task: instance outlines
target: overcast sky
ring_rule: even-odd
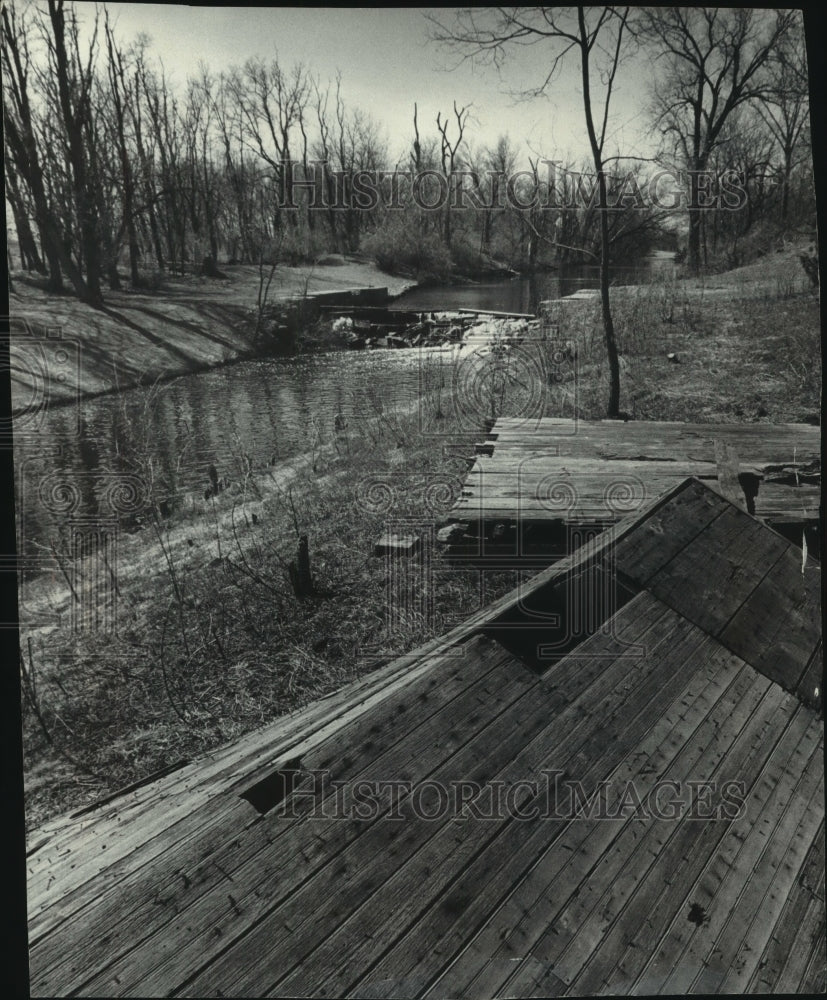
[[[224,8],[158,4],[107,3],[119,40],[124,44],[143,31],[152,38],[151,51],[160,56],[173,80],[180,86],[202,60],[216,73],[256,55],[270,59],[276,52],[283,65],[301,61],[324,81],[342,71],[343,93],[348,104],[371,112],[385,129],[393,155],[407,148],[412,132],[413,102],[418,102],[421,137],[436,135],[434,121],[437,111],[451,113],[453,99],[460,105],[473,104],[474,121],[466,134],[475,145],[494,143],[499,135],[508,132],[522,156],[534,153],[552,159],[580,158],[588,155],[577,60],[570,61],[545,98],[514,102],[507,91],[539,84],[549,70],[548,43],[520,47],[508,55],[501,77],[493,67],[475,69],[467,62],[453,69],[458,60],[428,40],[428,24],[423,14],[430,10],[444,18],[446,8]],[[639,60],[628,65],[619,80],[613,104],[613,139],[607,145],[622,147],[625,153],[648,153],[644,113],[646,76]],[[94,19],[94,3],[77,2],[78,17],[87,25]]]

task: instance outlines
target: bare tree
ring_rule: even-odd
[[[483,151],[472,174],[481,205],[481,219],[480,249],[482,253],[490,253],[494,232],[494,224],[505,210],[500,206],[501,188],[506,178],[513,172],[516,162],[516,154],[508,135],[500,135],[493,147],[489,147]]]
[[[464,106],[458,109],[454,100],[453,107],[456,135],[453,143],[449,137],[449,118],[442,119],[441,112],[438,112],[436,120],[437,129],[440,135],[440,150],[442,170],[446,180],[446,191],[444,219],[444,239],[446,244],[450,249],[452,237],[451,221],[452,221],[451,211],[456,168],[458,163],[457,154],[462,142],[470,111],[470,107]]]
[[[246,160],[242,118],[238,98],[239,91],[244,87],[239,70],[232,70],[221,78],[213,104],[213,108],[220,145],[223,152],[223,172],[233,205],[233,229],[236,235],[232,238],[229,253],[230,259],[250,263],[255,260],[253,229],[255,172],[251,163]]]
[[[265,163],[272,168],[283,196],[283,205],[293,206],[292,145],[295,130],[307,104],[312,87],[311,77],[302,65],[298,64],[286,72],[275,58],[268,65],[259,59],[251,59],[244,65],[243,86],[238,88],[235,95],[242,113],[245,139]],[[278,224],[278,215],[274,221]]]
[[[604,153],[612,94],[626,39],[630,12],[629,7],[577,8],[527,7],[465,8],[458,11],[450,25],[430,16],[434,40],[461,52],[467,57],[488,59],[498,65],[502,62],[507,46],[541,40],[548,42],[550,50],[549,70],[542,82],[524,96],[535,96],[544,92],[558,74],[570,53],[574,53],[579,61],[585,123],[598,187],[601,237],[600,296],[610,380],[607,416],[619,416],[620,384],[620,367],[610,302],[609,281],[610,238]],[[602,109],[595,95],[602,89]]]
[[[91,94],[93,78],[93,62],[96,50],[97,23],[91,40],[85,66],[81,58],[77,19],[72,11],[67,24],[64,0],[47,0],[51,34],[46,37],[59,98],[59,110],[65,130],[85,273],[86,288],[84,298],[92,305],[102,304],[100,245],[100,236],[98,222],[98,203],[95,194],[94,176],[90,169],[90,151],[87,144],[88,127],[92,111]]]
[[[155,258],[159,272],[165,269],[165,260],[158,217],[158,203],[163,194],[156,189],[155,151],[151,134],[145,134],[144,125],[143,99],[141,95],[141,82],[146,77],[145,54],[148,43],[148,38],[144,35],[138,38],[133,49],[134,67],[134,74],[132,86],[133,100],[127,107],[130,113],[138,162],[141,194],[143,199],[143,210],[139,216],[139,222],[143,222],[155,254]]]
[[[758,113],[778,145],[782,158],[782,196],[780,216],[782,222],[786,222],[789,212],[790,182],[799,146],[809,127],[809,110],[805,39],[799,11],[785,35],[780,39],[770,54],[767,66],[768,85],[762,99],[757,105]]]
[[[131,88],[132,84],[127,75],[123,54],[116,44],[112,31],[107,10],[105,14],[105,31],[108,58],[107,69],[111,94],[115,136],[120,164],[123,206],[123,225],[126,231],[129,253],[131,282],[134,288],[139,284],[138,259],[140,254],[136,222],[135,185],[130,155],[131,151],[127,143],[126,126],[126,109],[134,100],[135,96]]]
[[[5,85],[3,105],[5,141],[15,169],[28,188],[32,200],[35,220],[49,273],[48,287],[53,293],[63,290],[63,271],[68,276],[78,295],[85,296],[86,287],[79,269],[75,266],[68,253],[60,226],[50,203],[47,191],[48,175],[44,167],[43,144],[39,142],[38,129],[31,94],[30,77],[32,69],[27,26],[24,19],[17,17],[13,6],[5,5],[2,11],[3,43],[2,50]]]
[[[723,139],[726,124],[740,106],[767,96],[769,84],[764,70],[772,52],[792,24],[792,12],[692,7],[661,7],[642,10],[641,37],[658,48],[666,69],[656,81],[653,102],[654,118],[662,133],[677,151],[689,175],[689,228],[687,262],[690,270],[697,271],[700,265],[701,237],[701,196],[711,155]]]
[[[193,235],[197,240],[205,233],[209,249],[204,262],[205,273],[212,277],[218,273],[216,269],[219,239],[218,226],[221,207],[220,191],[213,164],[213,122],[215,111],[215,82],[207,67],[202,63],[197,76],[188,81],[186,103],[182,117],[182,128],[185,145],[185,167],[187,178],[186,189]]]
[[[18,238],[18,243],[21,265],[26,270],[46,274],[46,268],[40,255],[34,235],[29,220],[29,210],[24,197],[14,164],[14,158],[8,146],[8,136],[6,137],[7,149],[6,167],[7,195],[11,207]]]

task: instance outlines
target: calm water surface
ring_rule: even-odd
[[[33,571],[68,518],[93,523],[118,511],[125,523],[132,523],[131,512],[140,507],[140,495],[133,495],[136,454],[150,460],[141,473],[153,477],[158,495],[202,494],[209,485],[208,469],[212,464],[222,478],[238,479],[246,462],[255,469],[278,464],[313,447],[314,439],[330,440],[337,415],[356,422],[376,415],[377,410],[416,406],[427,370],[451,360],[452,348],[423,351],[413,349],[336,352],[286,359],[259,359],[177,378],[151,390],[132,390],[81,402],[79,414],[73,407],[52,408],[36,438],[15,443],[17,507],[21,549]],[[597,268],[580,268],[575,272],[477,285],[413,290],[396,301],[398,305],[413,310],[471,308],[534,313],[538,301],[597,285]],[[613,279],[617,284],[638,282],[660,269],[673,267],[671,253],[652,255],[638,267],[617,269]]]

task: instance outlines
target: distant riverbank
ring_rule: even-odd
[[[257,303],[263,277],[254,265],[221,265],[221,277],[167,276],[161,289],[153,293],[126,291],[108,293],[103,309],[95,310],[70,295],[53,296],[17,278],[9,300],[12,319],[11,379],[13,412],[16,416],[41,411],[46,405],[57,405],[188,374],[206,371],[241,360],[333,349],[349,345],[326,325],[303,322],[302,317],[293,317],[293,326],[299,328],[298,342],[280,350],[268,336],[256,337]],[[276,268],[267,294],[268,312],[266,326],[277,327],[281,320],[273,317],[279,306],[362,289],[383,289],[403,307],[428,311],[471,307],[535,313],[541,300],[570,295],[576,287],[584,296],[595,284],[594,275],[582,274],[564,281],[561,276],[526,276],[498,282],[466,283],[454,286],[418,287],[415,279],[384,273],[372,262],[342,257],[329,257],[321,264]],[[621,268],[614,289],[621,299],[654,281],[668,299],[683,297],[694,302],[723,295],[733,299],[806,286],[807,281],[799,263],[797,249],[790,248],[733,271],[691,279],[678,278],[675,268],[653,267],[648,275]]]
[[[220,278],[169,275],[158,292],[109,291],[103,309],[94,309],[70,295],[51,295],[17,278],[9,305],[12,322],[11,374],[13,413],[23,415],[48,404],[57,404],[215,367],[268,353],[266,345],[255,337],[257,305],[260,286],[259,268],[252,265],[222,265]],[[340,258],[334,263],[276,268],[266,299],[270,305],[336,291],[350,291],[362,288],[386,288],[392,298],[417,284],[413,279],[389,275],[369,262]]]

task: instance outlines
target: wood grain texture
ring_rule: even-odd
[[[50,824],[41,847],[30,855],[32,994],[447,997],[580,995],[674,991],[802,991],[825,982],[823,725],[813,691],[821,684],[820,566],[777,534],[696,477],[679,483],[442,637],[296,715],[85,813]],[[720,818],[633,816],[633,809],[610,819],[572,810],[569,780],[578,782],[586,806],[606,790],[606,808],[645,799],[665,782],[684,793],[690,782],[715,782],[707,804],[724,807],[724,783],[741,782],[743,809]],[[394,800],[388,781],[518,788],[520,807],[540,806],[540,816],[420,815],[409,790]],[[322,786],[298,784],[290,814],[258,813],[240,794],[290,760],[328,775]],[[548,646],[569,630],[573,637],[546,669],[526,667],[518,638]],[[380,782],[373,810],[357,816],[359,781]],[[568,612],[584,602],[592,617],[578,632]],[[622,589],[622,600],[598,608],[607,581]],[[701,432],[682,428],[687,450],[699,447]],[[345,818],[320,814],[323,803]]]
[[[494,423],[489,439],[470,470],[451,514],[466,523],[518,519],[525,521],[595,521],[601,516],[615,521],[634,508],[614,506],[608,497],[626,484],[630,496],[640,503],[668,489],[673,480],[688,476],[716,482],[727,498],[744,508],[747,503],[740,477],[746,475],[759,485],[754,514],[775,523],[808,525],[820,520],[820,486],[809,481],[798,485],[779,482],[778,469],[786,469],[790,476],[820,461],[820,429],[804,424],[771,425],[763,424],[704,425],[667,422],[584,421],[547,418],[528,420],[501,417]]]

